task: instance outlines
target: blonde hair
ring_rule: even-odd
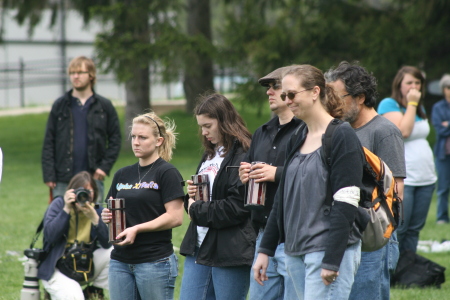
[[[93,88],[96,82],[96,68],[94,63],[93,60],[84,56],[78,56],[71,60],[71,63],[70,61],[67,71],[69,75],[71,73],[69,72],[74,72],[81,69],[83,65],[84,65],[89,73],[89,75],[91,79],[91,85]]]
[[[143,124],[147,125],[151,127],[152,133],[155,137],[163,137],[163,142],[158,148],[158,155],[166,161],[170,161],[172,159],[173,151],[176,145],[176,137],[177,133],[175,132],[176,126],[173,120],[167,119],[163,120],[159,117],[153,112],[142,114],[136,117],[132,120],[132,124]]]

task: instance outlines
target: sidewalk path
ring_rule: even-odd
[[[35,114],[49,112],[51,107],[49,106],[41,107],[32,107],[18,108],[4,109],[0,109],[0,117],[5,116],[13,116],[27,114]]]

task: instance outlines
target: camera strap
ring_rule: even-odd
[[[75,231],[75,235],[74,244],[79,245],[77,244],[81,244],[80,243],[78,239],[78,233],[79,217],[79,213],[75,208],[75,218],[76,222]],[[94,245],[95,241],[96,241],[97,237],[96,237],[90,242],[86,244],[90,244]]]
[[[77,244],[78,244],[78,238],[77,240],[78,230],[78,222],[79,224],[78,212],[75,208],[74,211],[75,209],[76,221],[75,234],[75,238],[74,243]]]
[[[42,230],[43,230],[44,224],[44,219],[42,219],[38,227],[34,236],[30,245],[30,249],[33,249],[34,247],[34,245],[38,239]]]

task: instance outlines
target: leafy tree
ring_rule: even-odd
[[[379,84],[379,92],[382,97],[389,95],[392,79],[399,68],[403,65],[414,65],[423,69],[430,78],[439,78],[449,68],[450,58],[446,51],[450,45],[450,14],[450,2],[443,0],[401,0],[383,1],[337,0],[333,1],[321,0],[282,0],[278,1],[260,0],[227,0],[226,22],[222,32],[223,43],[221,51],[228,54],[225,63],[239,70],[242,75],[248,78],[248,83],[242,86],[245,93],[242,97],[248,101],[255,101],[256,79],[276,68],[287,65],[308,63],[317,66],[324,71],[343,60],[352,61],[357,60],[377,77]]]
[[[211,13],[209,0],[187,0],[187,28],[188,38],[181,47],[184,51],[184,77],[183,84],[187,102],[187,109],[189,112],[194,109],[196,97],[206,91],[214,89],[213,76],[214,78],[213,63],[213,59],[215,52],[212,42],[211,21]]]
[[[16,18],[19,24],[28,23],[30,35],[32,33],[34,26],[40,22],[43,9],[52,9],[52,25],[54,25],[58,11],[66,5],[70,8],[74,9],[82,15],[85,24],[95,19],[103,22],[105,30],[97,35],[95,46],[99,67],[105,71],[113,71],[119,81],[125,83],[126,95],[126,120],[125,127],[127,132],[131,120],[135,115],[151,108],[150,97],[150,70],[160,74],[163,82],[178,80],[180,71],[183,66],[182,55],[188,44],[192,54],[198,45],[195,40],[189,40],[180,28],[178,15],[182,7],[180,0],[61,0],[57,1],[53,0],[4,0],[3,4],[4,8],[18,8]],[[190,92],[196,92],[195,87]],[[208,75],[212,77],[212,71]],[[194,86],[193,82],[189,86]]]
[[[168,59],[176,56],[176,49],[172,48],[171,41],[181,36],[180,30],[177,24],[176,14],[178,7],[178,1],[174,0],[159,1],[155,0],[131,0],[113,1],[109,0],[110,4],[100,3],[92,4],[93,1],[83,1],[77,9],[80,10],[84,9],[85,20],[90,20],[95,17],[103,21],[105,25],[111,28],[102,32],[97,35],[95,46],[100,66],[107,71],[113,71],[121,82],[125,82],[126,94],[126,116],[125,129],[129,128],[131,119],[138,114],[151,108],[150,101],[150,67],[155,70],[159,69],[164,81],[171,81],[179,69]],[[105,0],[96,0],[100,2],[105,2]]]

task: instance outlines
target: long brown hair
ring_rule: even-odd
[[[200,97],[196,106],[194,109],[194,115],[204,115],[210,118],[218,120],[218,128],[221,135],[224,148],[224,155],[232,148],[233,144],[236,140],[239,141],[245,151],[249,150],[251,139],[251,134],[246,127],[246,124],[233,105],[225,96],[217,93],[210,94],[207,94]],[[216,151],[214,145],[203,136],[201,137],[203,146],[208,158],[209,159],[214,158]],[[201,128],[198,130],[201,136]]]
[[[403,97],[401,90],[401,84],[404,78],[405,74],[409,74],[416,78],[420,80],[421,84],[421,97],[418,104],[416,113],[419,117],[423,119],[427,119],[426,115],[423,108],[423,102],[425,94],[425,79],[421,71],[417,68],[413,66],[404,66],[399,69],[392,83],[392,91],[391,98],[395,99],[400,106],[406,108],[401,101]]]
[[[304,65],[292,65],[283,75],[283,77],[287,75],[292,75],[296,77],[299,81],[300,86],[306,89],[311,89],[318,85],[320,90],[319,97],[322,105],[325,109],[332,117],[337,118],[342,118],[344,111],[344,103],[342,99],[335,93],[333,88],[328,84],[326,84],[323,72],[317,68],[311,65],[306,64]]]

